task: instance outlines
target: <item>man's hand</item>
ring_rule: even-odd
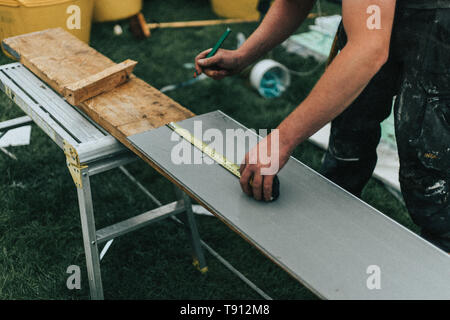
[[[283,142],[278,136],[278,131],[273,132],[262,140],[253,148],[247,153],[241,165],[240,170],[241,175],[240,182],[243,192],[257,200],[271,201],[272,197],[272,187],[275,176],[288,161],[293,148],[286,143]]]
[[[216,80],[238,73],[245,67],[242,57],[238,54],[237,50],[233,50],[219,49],[213,57],[206,58],[207,54],[213,49],[210,48],[200,53],[195,59],[195,66],[198,76],[203,72],[208,76]]]
[[[389,57],[391,34],[395,14],[396,0],[345,0],[343,4],[343,23],[348,39],[347,43],[326,70],[306,99],[278,126],[280,136],[294,145],[298,145],[308,138],[346,109],[359,95],[388,59]],[[380,24],[379,28],[369,28],[367,22],[371,15],[368,11],[369,6],[379,6]]]
[[[203,72],[210,77],[217,79],[221,79],[227,76],[235,74],[239,72],[248,65],[254,62],[260,57],[282,42],[298,28],[302,21],[304,21],[314,4],[315,0],[275,0],[265,17],[256,30],[238,50],[231,50],[219,49],[215,55],[210,58],[205,58],[211,49],[205,50],[196,57],[195,62],[197,74],[201,74]]]

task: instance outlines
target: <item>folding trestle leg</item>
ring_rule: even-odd
[[[118,223],[100,230],[96,230],[95,222],[88,167],[76,162],[68,165],[77,188],[78,197],[83,238],[91,299],[96,300],[104,299],[101,275],[100,260],[98,245],[101,243],[144,226],[151,222],[177,214],[183,223],[192,246],[193,264],[199,271],[203,273],[207,272],[207,268],[205,258],[202,250],[200,238],[192,209],[191,201],[188,195],[177,188],[175,189],[177,195],[178,201],[167,205],[163,205],[157,201],[158,208]],[[134,179],[136,184],[141,188],[145,188]]]
[[[81,169],[81,186],[77,186],[78,199],[79,203],[81,223],[86,260],[91,299],[96,300],[100,300],[104,298],[101,276],[100,261],[99,253],[96,238],[96,231],[93,207],[88,168],[86,167]]]
[[[185,211],[178,215],[184,224],[185,229],[187,234],[190,239],[192,248],[193,260],[193,264],[200,272],[204,273],[208,271],[208,269],[202,248],[199,234],[194,215],[190,198],[187,194],[176,187],[174,187],[176,195],[179,200],[183,200]]]
[[[173,187],[178,201],[183,203],[183,213],[177,213],[177,216],[181,219],[191,243],[193,254],[193,263],[196,268],[203,273],[208,271],[201,244],[201,241],[195,220],[190,197],[176,186]],[[121,171],[153,202],[160,207],[164,205],[151,194],[147,188],[146,188],[127,171],[124,167],[120,167]],[[178,220],[173,215],[172,218]]]

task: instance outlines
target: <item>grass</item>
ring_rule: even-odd
[[[89,294],[76,191],[65,164],[64,154],[41,130],[33,126],[30,146],[11,148],[19,160],[15,161],[0,152],[0,299],[89,299]],[[116,240],[102,262],[102,273],[105,297],[109,299],[256,299],[260,297],[207,253],[209,272],[203,276],[192,267],[188,244],[184,230],[167,219]],[[128,31],[127,21],[122,21],[123,35],[114,37],[113,30],[114,23],[93,24],[90,44],[97,50],[118,62],[128,58],[139,61],[135,74],[157,88],[190,79],[193,71],[182,65],[192,61],[198,52],[213,45],[223,31],[223,26],[203,28],[155,31],[149,39],[142,41],[135,40]],[[251,88],[246,77],[236,76],[217,82],[209,79],[168,93],[171,97],[197,114],[219,109],[250,128],[273,128],[306,97],[323,70],[319,70],[314,75],[304,78],[294,77],[289,89],[280,99],[264,100]],[[211,217],[199,216],[197,220],[202,238],[248,277],[275,299],[316,299],[314,295],[216,219]],[[145,196],[116,169],[92,178],[93,199],[98,228],[154,207]],[[216,18],[206,0],[152,0],[144,3],[144,14],[152,20],[168,21]],[[407,227],[417,232],[404,207],[377,181],[371,180],[363,194],[364,200]],[[165,204],[175,199],[171,184],[140,160],[126,167]],[[311,59],[303,59],[277,48],[270,53],[271,57],[292,69],[305,71],[317,64]],[[303,143],[293,155],[314,169],[319,169],[323,151],[308,143]],[[81,291],[66,289],[67,267],[72,264],[79,265],[83,271]],[[0,121],[23,114],[5,95],[0,94]],[[233,25],[233,30],[249,35],[257,24]],[[327,15],[340,12],[337,5],[323,2],[322,9]],[[228,49],[235,46],[234,37],[230,37],[225,44]],[[12,62],[2,55],[0,64]]]

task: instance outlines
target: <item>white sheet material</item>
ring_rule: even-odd
[[[30,143],[31,127],[32,126],[29,125],[25,126],[10,130],[3,136],[0,139],[0,147],[19,146],[31,144]]]
[[[377,149],[378,159],[377,165],[374,171],[374,177],[378,179],[389,186],[395,190],[400,191],[400,187],[398,179],[399,161],[397,151],[394,147],[382,141],[379,145]],[[330,124],[328,124],[320,130],[315,134],[311,136],[309,140],[320,147],[327,149],[330,131]]]
[[[386,184],[389,188],[396,192],[396,196],[400,196],[400,188],[398,176],[399,164],[398,153],[394,146],[382,141],[377,148],[378,159],[376,167],[374,171],[374,177]],[[330,124],[328,124],[308,139],[312,142],[322,148],[327,149],[328,145],[330,130]],[[214,215],[200,205],[193,205],[193,212],[197,214],[213,216]]]
[[[202,215],[213,216],[214,218],[214,215],[209,211],[203,207],[199,205],[192,205],[192,209],[194,213]]]
[[[282,45],[288,52],[294,53],[306,58],[311,57],[315,58],[318,62],[323,62],[327,60],[334,40],[335,35],[339,26],[341,19],[341,15],[337,15],[333,16],[329,16],[319,17],[315,19],[315,24],[309,26],[309,31],[290,36]]]

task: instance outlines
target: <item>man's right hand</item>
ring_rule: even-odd
[[[195,59],[195,67],[198,75],[204,73],[208,76],[216,80],[238,73],[245,67],[245,63],[240,55],[237,50],[233,50],[219,49],[213,57],[206,58],[207,54],[212,50],[211,48],[204,51],[197,55]]]
[[[288,38],[300,25],[304,21],[311,10],[316,0],[275,0],[263,20],[249,38],[236,50],[231,50],[219,49],[215,55],[210,58],[205,58],[211,49],[205,50],[196,57],[195,62],[196,71],[198,75],[203,72],[208,76],[214,79],[221,79],[227,76],[235,74],[239,72],[248,65],[255,61]]]

